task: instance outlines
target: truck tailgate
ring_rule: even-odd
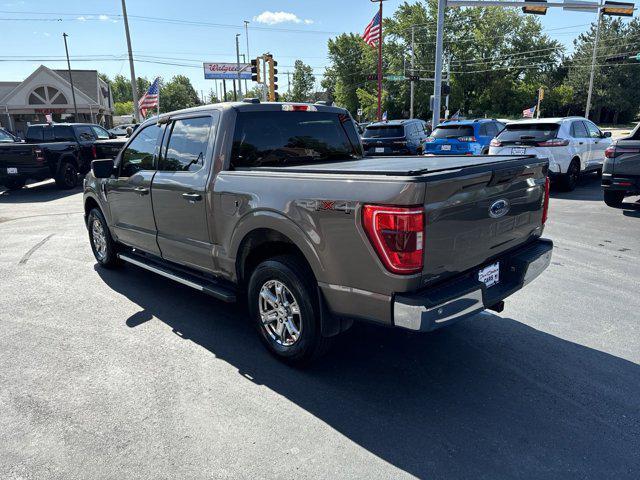
[[[35,159],[33,152],[34,148],[33,145],[17,143],[10,143],[6,144],[0,144],[0,169],[1,173],[6,173],[6,168],[17,167],[28,167],[37,165]]]
[[[423,284],[443,279],[486,264],[502,253],[541,235],[542,231],[542,211],[548,162],[535,158],[522,158],[492,164],[478,165],[460,170],[455,174],[425,174],[429,179],[425,193],[425,254],[423,274]]]

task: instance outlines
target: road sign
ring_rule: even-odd
[[[364,111],[360,108],[358,108],[357,111],[357,116],[362,116],[363,112]]]
[[[629,57],[629,59],[633,59],[637,61],[640,61],[640,53],[639,53],[634,56]]]
[[[385,80],[390,81],[401,81],[408,80],[406,79],[408,78],[403,75],[385,75],[384,78]]]
[[[420,80],[420,76],[418,75],[411,75],[407,77],[408,80],[413,81],[418,81]]]

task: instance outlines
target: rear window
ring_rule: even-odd
[[[541,123],[537,124],[508,124],[505,128],[497,137],[501,142],[511,142],[532,141],[541,142],[556,138],[559,128],[559,124],[547,123]]]
[[[360,144],[350,115],[324,112],[295,111],[291,112],[277,111],[260,111],[258,112],[238,112],[230,164],[234,168],[249,168],[253,167],[298,165],[330,161],[349,160],[362,157]]]
[[[402,137],[405,135],[403,126],[393,125],[384,125],[380,126],[369,126],[365,129],[364,133],[363,138],[381,138]]]
[[[462,125],[447,125],[443,126],[439,126],[432,132],[431,137],[441,139],[450,139],[462,137],[469,137],[474,136],[474,131],[472,126]]]
[[[25,136],[25,140],[28,142],[39,142],[43,141],[43,128],[38,126],[34,126],[32,127],[28,127],[27,132]]]

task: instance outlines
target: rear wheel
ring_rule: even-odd
[[[323,337],[320,330],[319,311],[315,280],[304,263],[297,257],[290,255],[283,255],[265,261],[258,265],[250,277],[248,288],[248,299],[250,315],[262,341],[270,352],[279,359],[287,363],[300,366],[308,363],[323,354],[328,348],[332,339]]]
[[[23,179],[16,178],[14,179],[7,179],[4,183],[5,187],[9,190],[18,190],[25,186],[27,180]]]
[[[618,191],[612,190],[614,191],[604,191],[604,201],[606,205],[614,208],[618,208],[622,205],[624,197],[626,192],[622,191]]]
[[[562,190],[567,191],[573,191],[576,187],[580,174],[580,164],[577,159],[573,159],[569,166],[566,174],[562,175],[560,183]]]
[[[481,155],[487,155],[489,154],[489,150],[488,148],[484,148],[481,152]]]
[[[75,163],[67,160],[68,161],[63,161],[55,178],[56,185],[61,189],[71,189],[76,187],[78,182],[78,170]]]

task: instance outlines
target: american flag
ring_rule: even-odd
[[[375,47],[380,39],[381,27],[381,21],[380,12],[378,11],[371,21],[367,26],[362,36],[363,40],[368,44],[373,47]]]
[[[522,116],[526,118],[533,118],[536,108],[536,106],[534,106],[523,110],[522,112]]]
[[[159,104],[159,77],[157,77],[150,86],[148,90],[140,99],[138,103],[139,109],[142,116],[145,117],[148,109],[156,108]]]

